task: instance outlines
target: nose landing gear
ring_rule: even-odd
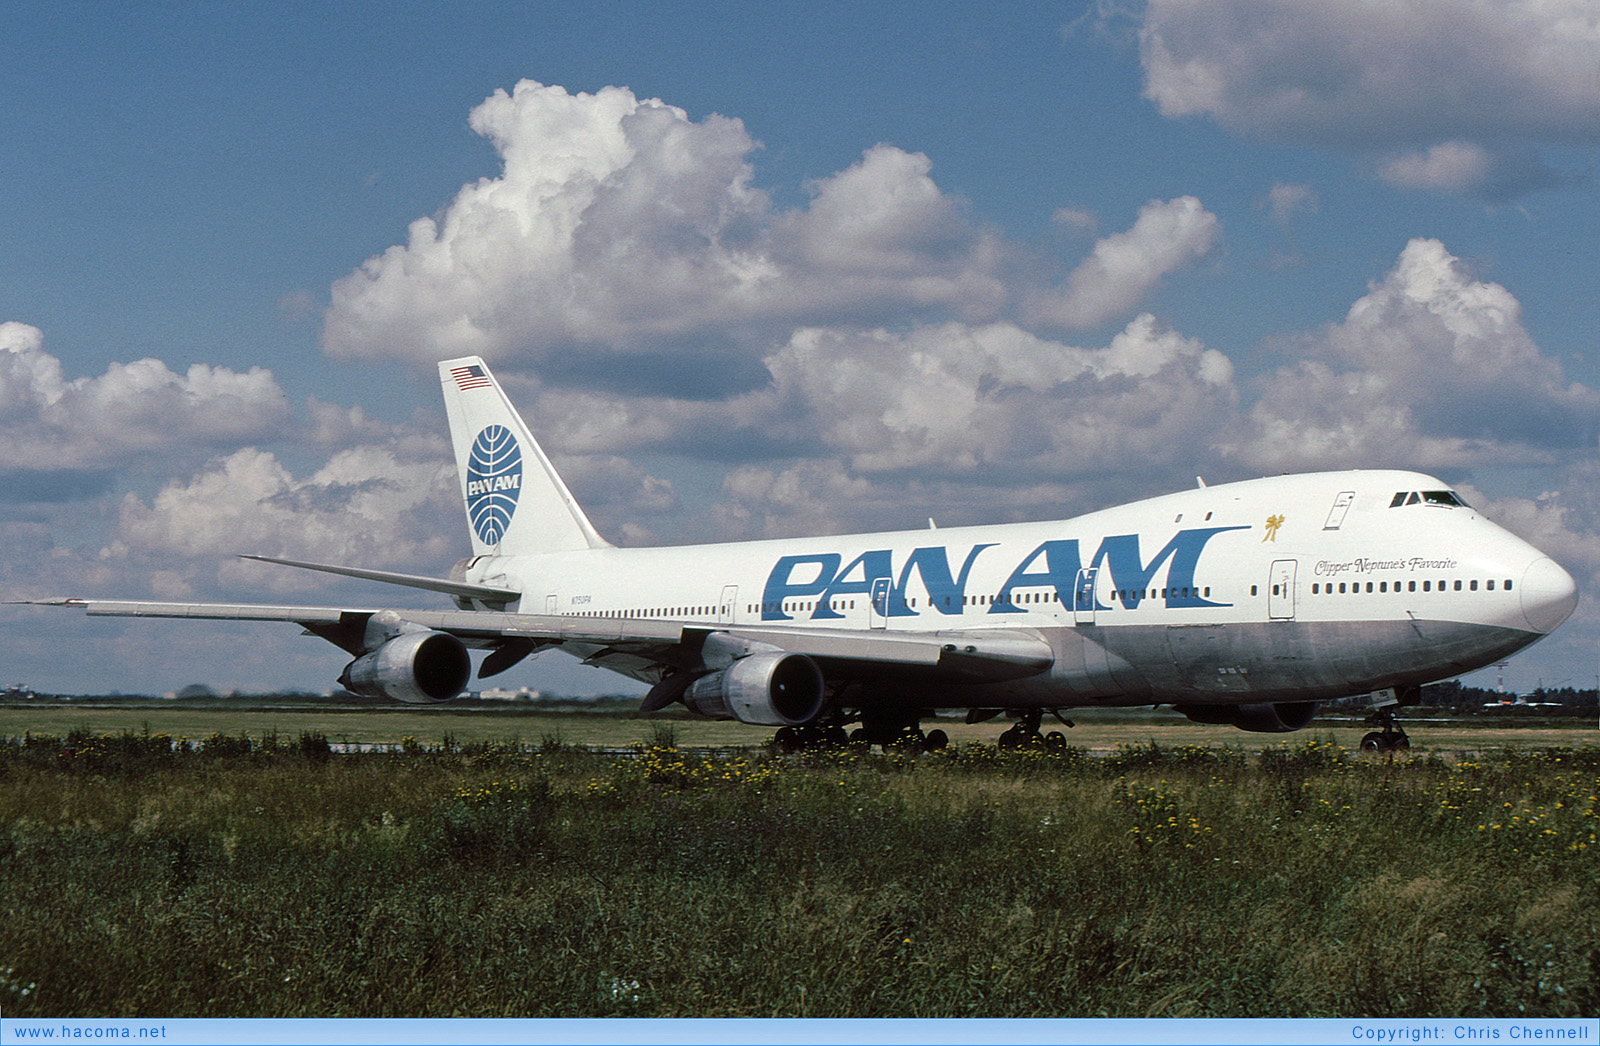
[[[1370,725],[1382,725],[1382,731],[1370,731],[1361,738],[1360,749],[1366,752],[1377,752],[1403,750],[1410,750],[1410,741],[1404,731],[1395,725],[1393,711],[1383,714],[1375,714],[1367,718],[1366,723]]]
[[[1382,727],[1363,735],[1359,748],[1365,752],[1388,752],[1409,750],[1411,746],[1408,736],[1396,723],[1396,711],[1403,705],[1419,703],[1420,688],[1409,688],[1409,692],[1381,691],[1376,694],[1372,712],[1365,719],[1365,725]]]

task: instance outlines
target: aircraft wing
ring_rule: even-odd
[[[37,603],[81,608],[91,616],[292,622],[358,656],[366,652],[368,624],[376,615],[453,635],[470,647],[495,650],[482,666],[480,678],[498,673],[535,650],[568,645],[586,661],[653,683],[669,668],[694,668],[706,636],[716,633],[809,656],[835,677],[870,676],[875,665],[923,669],[929,677],[965,682],[1015,679],[1047,670],[1054,661],[1050,645],[1033,630],[877,631],[725,624],[670,619],[602,618],[479,611],[168,602],[59,598]]]

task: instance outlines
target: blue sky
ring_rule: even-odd
[[[1048,4],[9,4],[0,9],[0,539],[0,594],[371,603],[371,588],[235,562],[234,551],[443,572],[466,548],[431,360],[469,350],[491,359],[603,532],[627,544],[1059,516],[1185,486],[1292,469],[1399,466],[1432,471],[1569,567],[1587,598],[1565,629],[1512,662],[1508,685],[1594,681],[1600,616],[1589,596],[1600,576],[1599,294],[1600,6],[1590,0],[1119,4]],[[48,689],[327,686],[341,665],[333,648],[277,630],[84,621],[73,614],[7,607],[4,675]],[[610,685],[541,658],[513,682],[566,689]]]

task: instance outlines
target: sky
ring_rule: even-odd
[[[1468,682],[1519,688],[1595,685],[1600,658],[1600,3],[1595,0],[1147,0],[1000,5],[940,3],[24,3],[0,4],[0,600],[61,596],[430,607],[428,595],[242,561],[241,552],[442,575],[469,549],[434,363],[471,352],[488,360],[603,535],[624,546],[1057,518],[1192,486],[1300,470],[1400,467],[1431,473],[1573,572],[1583,601],[1557,634]],[[0,680],[58,692],[329,689],[346,658],[288,626],[93,620],[60,608],[0,606]],[[549,653],[508,672],[505,684],[566,692],[633,692],[623,680]]]

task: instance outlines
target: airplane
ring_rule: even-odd
[[[1344,471],[1278,476],[1190,489],[1062,520],[892,532],[670,547],[616,548],[597,532],[482,359],[471,355],[438,364],[473,552],[442,578],[253,555],[244,558],[432,591],[452,598],[454,610],[184,603],[68,598],[41,602],[83,608],[89,615],[294,622],[353,656],[338,681],[351,692],[422,705],[452,700],[469,686],[473,650],[487,651],[477,675],[492,678],[534,653],[552,648],[650,685],[640,709],[649,714],[680,703],[696,715],[779,728],[773,740],[784,750],[845,740],[937,750],[949,743],[945,731],[920,729],[938,710],[966,710],[969,724],[1007,714],[1015,723],[998,738],[1003,747],[1065,747],[1061,732],[1042,733],[1043,716],[1077,709],[1169,704],[1193,721],[1283,733],[1309,725],[1320,702],[1369,694],[1381,729],[1362,739],[1366,749],[1410,747],[1393,710],[1419,701],[1421,686],[1501,661],[1555,630],[1577,606],[1575,580],[1543,552],[1494,524],[1436,478],[1410,471]]]

